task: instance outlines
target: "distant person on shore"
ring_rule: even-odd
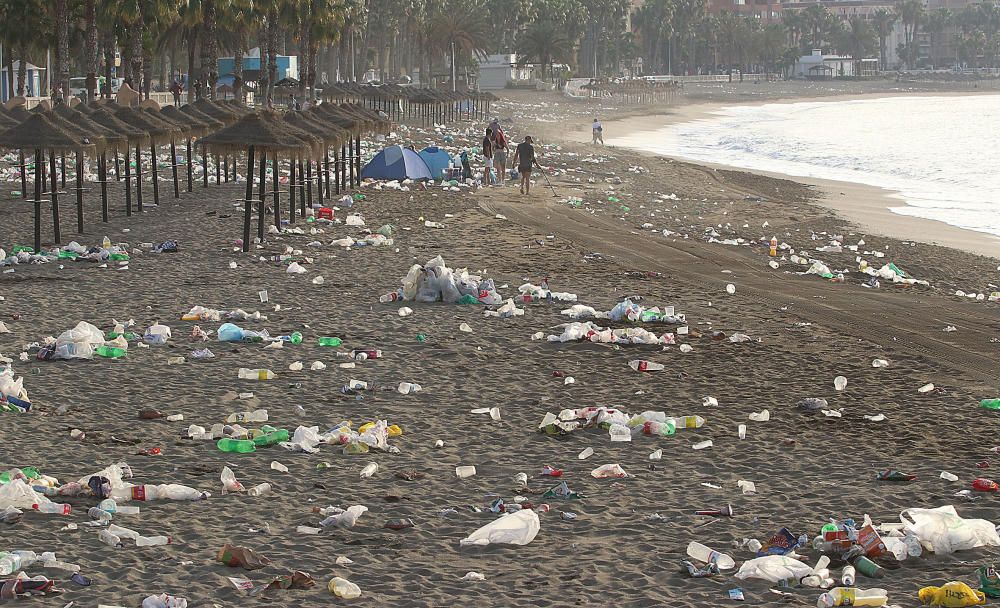
[[[493,133],[491,129],[487,128],[482,143],[482,154],[484,158],[484,170],[482,182],[483,186],[487,186],[491,185],[491,174],[494,162],[494,150]]]
[[[494,162],[499,184],[503,185],[506,179],[507,164],[508,146],[506,137],[498,122],[495,119],[491,125],[493,132],[494,154]]]
[[[530,179],[533,167],[538,164],[535,157],[535,152],[530,135],[525,137],[523,143],[517,145],[512,161],[512,164],[517,166],[520,177],[520,190],[521,194],[530,194]]]
[[[172,83],[170,87],[170,91],[173,97],[175,107],[176,106],[180,106],[180,100],[183,87],[182,86],[179,81],[175,79]]]
[[[202,83],[200,79],[196,79],[193,86],[194,91],[195,95],[195,100],[202,100]]]
[[[603,129],[602,125],[597,118],[594,118],[592,125],[593,141],[591,142],[595,145],[599,143],[604,146],[603,133]]]

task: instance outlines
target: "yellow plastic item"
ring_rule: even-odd
[[[940,587],[931,586],[920,589],[918,596],[922,603],[947,608],[958,608],[986,604],[986,597],[984,593],[973,589],[963,582],[951,581]]]
[[[183,321],[199,321],[201,320],[199,315],[191,314],[186,314],[181,317],[182,322]]]
[[[367,430],[375,426],[376,422],[367,422],[358,428],[358,434],[363,433]]]
[[[403,435],[403,429],[397,425],[394,424],[387,427],[388,437],[397,437]]]

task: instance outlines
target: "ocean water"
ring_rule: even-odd
[[[1000,235],[1000,95],[905,97],[828,102],[810,102],[729,107],[714,113],[711,118],[666,127],[660,130],[611,139],[607,143],[660,154],[797,176],[855,182],[890,189],[901,203],[891,208],[894,213],[938,220],[962,228]]]

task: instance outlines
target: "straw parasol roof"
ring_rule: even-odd
[[[209,131],[215,131],[223,128],[227,125],[222,121],[202,112],[192,105],[190,104],[180,106],[179,111],[184,114],[190,116],[204,124],[208,127]]]
[[[94,110],[87,116],[94,122],[117,133],[125,136],[129,144],[134,145],[142,144],[148,141],[149,137],[147,132],[139,128],[119,120],[112,112],[111,108],[107,106],[103,106]]]
[[[228,126],[234,123],[240,116],[228,106],[214,103],[205,99],[200,99],[191,104],[198,110],[207,115],[218,120]]]
[[[19,124],[0,133],[0,147],[19,150],[46,149],[57,151],[84,151],[94,147],[82,138],[68,132],[53,123],[45,113],[31,113],[29,117]]]
[[[251,146],[266,153],[283,152],[308,152],[308,147],[297,137],[291,134],[286,125],[274,111],[261,111],[244,116],[231,125],[201,139],[199,143],[215,151],[223,153],[241,151]]]
[[[212,129],[208,123],[199,119],[198,117],[183,112],[174,106],[165,106],[158,111],[161,117],[179,125],[186,126],[186,135],[192,137],[200,137],[204,135]]]
[[[169,142],[174,135],[179,131],[176,126],[165,123],[143,112],[132,108],[124,107],[115,111],[115,115],[119,120],[146,132],[150,139],[152,144],[156,145]]]
[[[95,146],[99,151],[104,149],[105,143],[103,139],[83,128],[79,125],[64,118],[58,114],[53,110],[45,110],[41,106],[37,106],[29,112],[45,114],[51,123],[60,128],[78,140],[86,144]]]
[[[153,109],[149,107],[139,109],[144,114],[146,118],[161,122],[165,123],[173,128],[176,133],[183,137],[191,136],[193,127],[187,119],[179,121],[174,119],[162,113],[162,109]]]
[[[306,112],[293,112],[285,114],[285,121],[294,126],[309,133],[313,133],[322,139],[325,146],[338,146],[351,137],[349,132],[328,122],[320,120],[317,115]]]
[[[104,144],[104,149],[114,151],[128,145],[128,141],[125,134],[110,129],[94,121],[90,117],[64,104],[57,104],[53,112],[69,123],[75,125],[85,132],[89,134],[92,140],[100,139]]]

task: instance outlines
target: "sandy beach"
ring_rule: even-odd
[[[709,578],[689,579],[679,565],[693,539],[745,561],[753,558],[740,539],[766,540],[782,528],[813,538],[830,518],[898,522],[901,510],[954,504],[963,517],[998,521],[996,492],[956,498],[975,478],[997,475],[995,412],[978,408],[979,399],[997,397],[1000,304],[954,295],[1000,291],[994,242],[911,218],[872,212],[885,201],[864,190],[778,178],[581,143],[579,135],[602,105],[518,93],[498,102],[496,111],[514,142],[534,134],[552,186],[538,178],[528,198],[511,186],[480,189],[361,188],[364,197],[336,214],[362,213],[368,230],[393,224],[393,246],[342,248],[331,240],[365,235],[361,226],[309,224],[322,232],[272,235],[250,255],[233,250],[241,229],[242,184],[213,185],[126,219],[121,187],[113,187],[112,221],[66,237],[92,247],[106,236],[133,252],[128,268],[75,262],[5,267],[0,279],[1,354],[10,357],[34,404],[29,414],[3,413],[1,468],[36,466],[65,483],[125,460],[136,475],[132,483],[179,483],[212,493],[208,500],[139,502],[141,514],[115,516],[115,524],[173,539],[167,546],[111,548],[84,524],[94,499],[70,498],[70,516],[27,513],[19,524],[0,524],[0,535],[9,547],[55,552],[93,581],[85,588],[50,570],[63,592],[33,605],[136,606],[154,592],[187,597],[191,606],[725,606],[730,588],[742,588],[749,606],[814,606],[820,590],[735,579],[730,571]],[[528,282],[575,294],[579,303],[606,312],[627,296],[646,306],[674,306],[691,330],[670,347],[533,340],[533,334],[560,335],[568,302],[528,302],[523,317],[493,318],[482,305],[379,303],[379,296],[398,288],[409,268],[440,255],[448,265],[492,278],[505,298]],[[222,423],[230,413],[267,408],[268,424],[289,430],[385,420],[404,431],[388,443],[399,450],[346,455],[337,445],[322,445],[318,454],[295,453],[274,445],[248,454],[222,453],[214,442],[186,438],[188,426]],[[130,346],[126,359],[59,362],[18,359],[27,346],[86,321],[107,329],[132,319],[138,332],[159,321],[173,330],[167,345]],[[608,406],[635,414],[648,410],[705,417],[704,427],[612,444],[607,430],[587,427],[559,437],[537,432],[547,411]],[[885,562],[885,579],[859,579],[859,586],[885,588],[892,606],[918,606],[917,589],[956,579],[973,584],[976,567],[1000,558],[1000,546]],[[239,324],[275,336],[300,331],[304,340],[281,348],[191,340],[193,325],[215,332],[221,323],[179,320],[192,306],[259,311],[268,318]],[[497,517],[488,506],[517,497],[539,506],[539,535],[527,546],[460,547],[460,540]],[[608,132],[696,118],[721,100],[687,92],[695,102],[664,113],[640,107],[603,115]],[[485,124],[459,123],[435,131],[397,127],[392,143],[473,148]],[[31,206],[3,192],[0,247],[31,240]],[[866,287],[856,256],[877,268],[890,261],[926,285]],[[369,507],[356,526],[302,534],[298,526],[320,527],[314,507]],[[247,595],[226,578],[246,576],[258,588],[297,569],[310,574],[317,586]],[[820,258],[845,281],[835,283],[805,272],[787,248],[771,259],[765,243],[773,235],[800,254]],[[225,542],[253,548],[272,562],[250,573],[215,560]],[[248,488],[267,481],[274,490],[266,496],[220,493],[224,465]],[[421,392],[340,391],[352,378],[391,387],[403,381],[420,383]],[[358,584],[364,595],[352,601],[335,599],[325,586],[336,575]],[[340,368],[352,348],[379,348],[385,356]],[[237,379],[239,367],[272,369],[278,377],[263,383]],[[840,416],[801,411],[798,401],[823,397]],[[618,462],[629,477],[597,480],[591,470]],[[884,468],[917,475],[906,484],[875,481]],[[144,407],[184,416],[184,421],[139,420]],[[661,372],[635,373],[627,363],[636,358],[664,364]],[[582,499],[542,497],[562,480]],[[139,244],[178,240],[177,253],[155,253]],[[291,250],[307,272],[289,275],[287,260],[271,260]],[[694,514],[729,504],[732,518]],[[475,465],[476,476],[458,480],[455,466]],[[320,336],[339,336],[340,348],[318,347]],[[190,353],[207,345],[216,358],[196,361]],[[413,528],[392,530],[387,522],[410,518]],[[99,219],[99,202],[90,195],[87,216]],[[807,546],[799,552],[811,566],[820,554]],[[541,475],[545,465],[566,471],[560,479]],[[370,461],[380,465],[373,478],[358,476]],[[755,481],[756,494],[743,494],[739,480]],[[837,236],[842,251],[818,252]],[[470,410],[497,407],[500,420]],[[461,580],[470,570],[484,574],[482,582]],[[847,377],[846,390],[834,390],[834,377]],[[674,324],[653,326],[656,333],[677,332]],[[960,477],[954,484],[938,478],[942,470]],[[767,408],[768,422],[748,420]],[[162,456],[136,455],[157,446]]]

